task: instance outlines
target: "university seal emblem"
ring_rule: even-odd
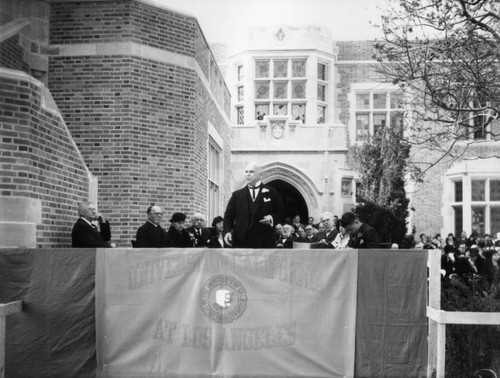
[[[245,289],[240,282],[233,277],[226,275],[218,275],[211,278],[205,282],[200,291],[200,304],[202,312],[211,320],[217,323],[230,323],[238,319],[245,312],[247,304],[247,294]]]

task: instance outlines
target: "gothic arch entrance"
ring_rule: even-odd
[[[283,203],[285,211],[284,212],[284,218],[288,217],[292,220],[295,215],[299,214],[301,218],[301,222],[304,223],[306,222],[309,215],[308,210],[307,204],[303,197],[297,189],[292,185],[284,181],[278,179],[266,183],[266,185],[270,186],[277,190]]]

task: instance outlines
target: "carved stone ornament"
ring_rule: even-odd
[[[257,124],[259,124],[261,131],[261,132],[265,132],[267,128],[267,122],[260,122]]]
[[[290,122],[289,125],[290,132],[293,133],[295,132],[297,125],[297,123]]]
[[[283,41],[284,37],[285,39],[285,34],[282,29],[281,27],[276,34],[276,37],[279,41]]]
[[[278,139],[282,138],[284,134],[285,122],[284,120],[271,120],[271,123],[272,133],[274,137],[274,138]]]

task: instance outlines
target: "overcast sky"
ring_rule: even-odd
[[[334,40],[359,40],[374,39],[380,35],[380,31],[374,28],[370,23],[379,23],[381,12],[379,7],[384,5],[386,0],[149,0],[197,17],[208,43],[227,43],[231,51],[246,41],[248,34],[248,27],[254,25],[314,25],[330,28]]]

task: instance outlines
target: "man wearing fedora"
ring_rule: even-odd
[[[137,230],[136,236],[135,247],[140,248],[160,248],[171,247],[170,242],[166,231],[161,227],[160,223],[163,217],[163,213],[161,207],[152,205],[147,208],[147,222]]]
[[[224,242],[228,245],[237,248],[276,248],[276,243],[274,225],[280,223],[283,211],[283,206],[280,198],[276,190],[270,187],[263,185],[261,181],[262,171],[260,167],[256,162],[248,163],[245,169],[245,176],[247,183],[245,187],[233,193],[228,203],[224,216]]]
[[[179,212],[175,212],[172,216],[170,220],[171,225],[167,233],[171,245],[171,247],[184,248],[194,247],[194,238],[192,239],[188,231],[183,227],[185,222],[186,216],[185,214]]]

